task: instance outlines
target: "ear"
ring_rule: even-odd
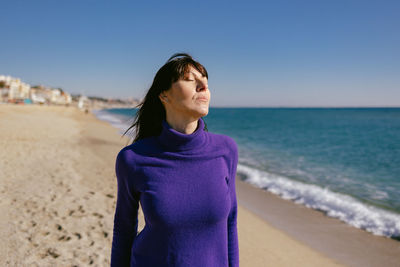
[[[160,92],[159,97],[160,101],[166,103],[164,102],[168,102],[168,99],[166,95],[167,94],[161,93]]]

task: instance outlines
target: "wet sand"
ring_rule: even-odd
[[[326,216],[323,212],[317,211],[281,198],[273,194],[242,181],[242,177],[239,174],[236,180],[237,186],[237,194],[239,201],[239,205],[247,209],[270,225],[313,249],[345,265],[352,266],[400,266],[400,242],[389,238],[374,235],[365,231],[351,226],[337,219]]]
[[[109,266],[111,249],[113,221],[116,200],[117,184],[114,170],[115,158],[120,149],[129,142],[119,136],[118,131],[105,122],[98,120],[91,114],[87,114],[73,107],[28,106],[0,105],[0,193],[0,210],[3,219],[0,223],[0,238],[4,241],[0,249],[0,266]],[[354,266],[365,266],[360,258],[373,257],[378,259],[366,266],[375,266],[378,262],[390,267],[394,261],[399,262],[399,242],[373,236],[360,230],[348,239],[358,241],[358,235],[367,234],[360,242],[332,242],[336,239],[346,240],[337,230],[348,226],[338,226],[337,220],[333,223],[321,213],[304,208],[296,211],[300,206],[278,198],[268,193],[244,183],[237,177],[237,189],[239,206],[238,215],[238,224],[240,259],[240,266],[338,266],[339,262]],[[383,249],[366,250],[363,242],[376,243]],[[144,223],[142,211],[139,209],[139,231],[143,228]]]

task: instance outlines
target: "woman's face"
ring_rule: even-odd
[[[210,96],[210,92],[208,88],[208,82],[207,78],[202,76],[202,74],[193,67],[191,65],[188,71],[182,79],[180,79],[172,84],[170,89],[160,94],[161,101],[163,102],[167,112],[174,116],[184,115],[190,118],[197,118],[202,117],[208,114]]]

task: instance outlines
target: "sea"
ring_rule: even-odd
[[[237,169],[238,176],[244,181],[284,198],[323,212],[328,216],[335,217],[353,226],[375,234],[400,240],[400,108],[223,108],[211,107],[207,116],[203,117],[209,132],[228,135],[236,141],[239,149],[239,161]],[[104,109],[93,111],[97,117],[108,122],[120,130],[121,135],[132,124],[136,109]]]

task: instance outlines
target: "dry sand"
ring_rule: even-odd
[[[114,170],[115,157],[121,148],[127,144],[128,140],[120,138],[118,131],[105,122],[99,121],[91,114],[86,114],[73,107],[28,106],[0,105],[0,211],[2,219],[0,223],[0,237],[3,242],[0,248],[0,266],[109,266],[112,237],[113,220],[116,198],[117,185]],[[241,190],[242,183],[238,183],[239,198],[238,223],[240,258],[240,266],[246,267],[269,266],[338,266],[336,261],[313,249],[284,232],[273,227],[255,213],[243,207],[241,203],[248,203],[249,194]],[[139,209],[139,231],[144,225],[143,214]]]
[[[103,123],[97,121],[73,108],[37,106],[16,106],[0,105],[0,190],[1,194],[0,211],[2,215],[0,230],[0,236],[3,245],[0,251],[0,266],[89,266],[107,266],[109,261],[110,245],[112,234],[112,218],[115,202],[116,187],[114,178],[113,161],[121,143],[114,129]]]

